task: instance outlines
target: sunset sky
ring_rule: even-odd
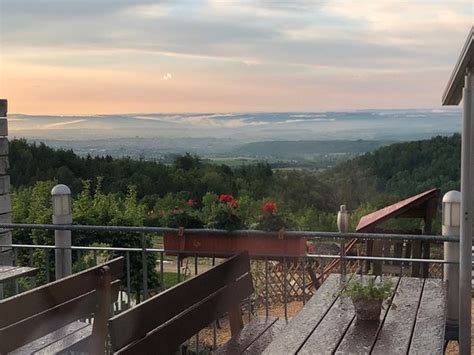
[[[438,107],[446,83],[474,19],[472,0],[378,0],[364,1],[356,0],[236,1],[214,0],[205,1],[89,0],[0,0],[0,97],[8,98],[11,113],[68,115],[77,114],[169,112],[325,111],[376,108],[411,108]]]

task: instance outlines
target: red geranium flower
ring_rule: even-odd
[[[232,207],[237,208],[239,207],[237,201],[235,200],[233,200],[230,202]]]
[[[187,204],[189,207],[193,207],[194,205],[194,200],[193,199],[189,199],[187,202]]]
[[[276,203],[272,202],[268,202],[264,204],[262,209],[266,212],[272,213],[276,211],[277,207]]]
[[[232,203],[234,200],[234,198],[230,195],[221,194],[219,198],[219,201],[222,202],[227,202]]]

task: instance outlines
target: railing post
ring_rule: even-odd
[[[445,281],[447,281],[447,308],[446,331],[446,339],[451,340],[458,339],[459,319],[459,243],[453,242],[444,242],[444,269],[443,276]],[[449,191],[443,196],[442,203],[442,236],[448,236],[459,237],[460,233],[460,215],[461,193],[458,191]]]
[[[337,223],[338,229],[340,233],[347,233],[349,228],[349,215],[346,209],[346,205],[341,205],[337,217]],[[346,262],[345,258],[346,248],[346,242],[345,238],[340,238],[340,256],[341,270],[342,280],[345,281],[346,271]]]
[[[71,230],[55,230],[55,270],[56,280],[68,276],[72,274],[71,236]],[[68,186],[61,184],[54,186],[51,192],[53,208],[53,224],[62,225],[72,224],[71,192]]]

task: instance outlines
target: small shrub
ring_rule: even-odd
[[[197,210],[194,208],[195,204],[193,200],[189,199],[187,202],[181,201],[175,205],[174,209],[167,211],[161,211],[161,225],[172,228],[177,228],[181,227],[188,228],[203,228],[203,223],[200,218]]]
[[[239,206],[238,201],[234,199],[231,195],[227,195],[221,194],[217,200],[211,200],[209,201],[211,205],[206,207],[209,210],[207,222],[206,226],[209,228],[232,230],[240,229],[245,227],[240,214],[240,210]],[[205,207],[207,201],[204,201]]]
[[[389,280],[385,280],[382,282],[375,282],[376,277],[370,277],[366,283],[364,281],[354,276],[354,279],[349,282],[344,290],[344,294],[350,297],[354,301],[382,301],[388,298],[392,295],[392,289],[393,283]]]

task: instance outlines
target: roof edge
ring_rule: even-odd
[[[418,205],[433,198],[439,199],[440,189],[438,188],[433,188],[431,189],[389,205],[361,217],[356,228],[356,233],[363,232],[368,232],[373,226],[395,217],[405,212],[405,210]]]
[[[474,64],[472,63],[474,56],[474,26],[472,26],[457,62],[449,80],[442,98],[442,105],[458,105],[462,98],[462,89],[464,85],[464,74],[467,67]]]

